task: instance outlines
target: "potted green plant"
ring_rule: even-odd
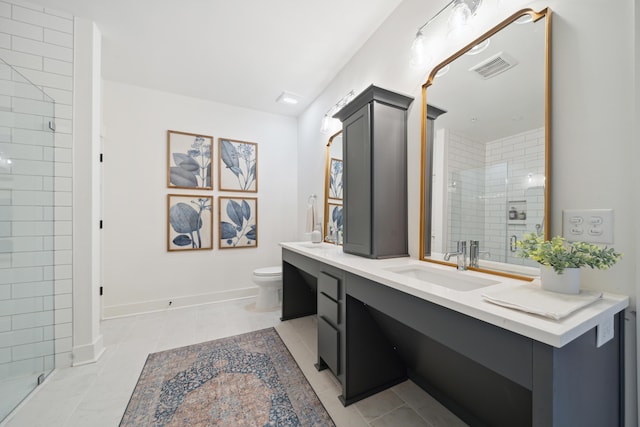
[[[604,270],[614,265],[622,257],[622,253],[617,253],[613,248],[601,247],[594,244],[583,242],[569,242],[562,237],[556,236],[546,241],[542,235],[536,233],[524,234],[523,239],[515,244],[520,250],[518,256],[531,259],[541,264],[541,284],[544,289],[566,293],[579,293],[580,283],[580,267],[588,267]]]

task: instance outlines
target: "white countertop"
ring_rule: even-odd
[[[450,267],[408,258],[397,258],[378,260],[343,253],[342,247],[326,243],[296,242],[289,242],[279,244],[289,250],[327,264],[469,316],[558,348],[563,346],[594,327],[610,319],[629,305],[629,296],[604,293],[602,298],[560,320],[555,320],[496,305],[485,300],[481,295],[485,292],[519,286],[529,282],[489,274],[470,271],[458,272]],[[489,279],[500,283],[469,291],[458,291],[422,280],[401,275],[387,270],[390,268],[416,266],[437,271],[445,271],[466,276]]]

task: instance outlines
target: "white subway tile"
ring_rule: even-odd
[[[42,281],[43,279],[43,272],[41,267],[32,267],[28,268],[22,268],[0,269],[0,284],[5,284],[20,283]]]
[[[42,237],[43,241],[43,250],[47,251],[51,251],[55,250],[54,245],[54,237],[52,236],[44,236]]]
[[[56,220],[72,220],[72,207],[70,206],[56,206],[54,209],[54,216]]]
[[[70,250],[62,250],[60,251],[55,251],[55,258],[56,264],[60,265],[61,264],[67,264],[71,265],[73,261],[73,252]]]
[[[61,353],[67,352],[72,350],[72,340],[71,336],[66,338],[60,338],[55,340],[55,350],[56,354]]]
[[[69,235],[63,236],[56,235],[54,238],[54,249],[57,250],[71,250],[72,248],[72,236]]]
[[[54,311],[41,311],[37,313],[19,314],[12,316],[13,330],[17,330],[29,328],[35,328],[39,326],[43,326],[52,325],[54,321]]]
[[[64,352],[60,353],[56,353],[55,356],[55,366],[57,369],[61,369],[71,367],[73,363],[73,353],[71,352]],[[46,357],[45,360],[47,360]]]
[[[73,50],[66,47],[55,45],[21,37],[13,36],[12,39],[12,49],[16,51],[41,56],[45,58],[51,58],[69,62],[73,62]]]
[[[14,160],[18,159],[25,160],[43,160],[42,147],[31,145],[12,143],[0,143],[0,153],[2,153],[2,157]],[[7,178],[11,178],[11,176],[7,176]],[[3,182],[0,186],[4,186]],[[14,188],[12,184],[11,188]]]
[[[53,147],[43,147],[43,156],[42,160],[53,162],[54,160],[54,152]]]
[[[72,106],[68,105],[60,104],[56,104],[55,109],[55,115],[57,118],[68,119],[72,119],[73,117],[73,110]]]
[[[54,113],[54,104],[51,102],[22,98],[17,98],[17,97],[13,99],[12,107],[13,105],[13,111],[17,113],[34,114],[48,117],[52,117]]]
[[[11,354],[11,348],[0,348],[0,364],[7,364],[12,361]],[[0,378],[4,378],[5,377],[0,377]]]
[[[0,126],[7,127],[40,131],[45,129],[47,122],[44,117],[36,115],[19,113],[12,112],[0,111]],[[40,98],[42,98],[42,94],[40,92]],[[35,97],[36,93],[31,94]]]
[[[11,222],[5,221],[0,221],[0,237],[4,238],[5,237],[9,237],[12,235],[11,226],[12,226]]]
[[[73,127],[72,120],[60,118],[56,118],[56,133],[68,134],[72,134],[73,130]]]
[[[71,134],[64,134],[56,133],[55,138],[55,146],[58,147],[69,148],[73,148],[73,139]]]
[[[56,162],[71,163],[73,160],[73,154],[72,149],[68,148],[62,148],[56,147],[54,150],[55,160]]]
[[[45,93],[53,99],[54,99],[56,103],[56,107],[62,104],[71,106],[73,103],[73,95],[72,88],[68,89],[59,89],[48,87],[43,89]]]
[[[42,220],[42,208],[40,207],[28,206],[30,207],[16,206],[4,206],[0,208],[0,218],[7,220],[27,221],[36,220]]]
[[[10,49],[10,35],[8,34],[0,33],[0,48],[3,49]]]
[[[56,309],[72,308],[72,295],[70,294],[63,294],[61,295],[57,295],[53,298],[55,298],[55,305]]]
[[[67,279],[63,280],[59,280],[55,281],[55,293],[56,295],[63,294],[67,294],[65,293],[71,294],[72,292],[73,281],[70,279]]]
[[[12,163],[12,170],[14,174],[25,175],[52,176],[54,175],[54,170],[57,170],[56,166],[52,162],[38,161],[22,160],[18,159]]]
[[[54,297],[52,296],[46,296],[42,297],[43,301],[43,310],[53,310],[54,308]]]
[[[55,274],[54,276],[56,280],[69,279],[73,278],[73,272],[72,265],[57,265],[55,266],[54,267]]]
[[[11,266],[12,253],[1,253],[0,256],[0,268],[10,268]]]
[[[52,206],[44,206],[43,209],[43,220],[48,221],[53,221],[54,219],[54,207]]]
[[[43,305],[41,297],[35,297],[33,298],[26,298],[6,300],[0,301],[0,312],[1,312],[7,315],[16,315],[29,313],[40,312],[43,310]]]
[[[64,323],[62,324],[56,324],[54,328],[54,332],[55,336],[56,339],[72,337],[72,324],[70,323]]]
[[[12,267],[26,267],[49,266],[53,265],[54,259],[53,255],[53,251],[43,251],[41,252],[23,252],[13,253],[12,260]]]
[[[13,236],[50,236],[54,235],[54,229],[55,225],[53,221],[32,221],[28,222],[14,222],[12,225],[12,230]]]
[[[43,266],[42,268],[41,266],[43,273],[43,280],[46,281],[50,281],[54,280],[54,273],[53,275],[54,270],[54,266]]]
[[[69,76],[73,76],[73,66],[72,62],[64,61],[48,58],[44,58],[43,69],[45,72],[49,72]]]
[[[39,342],[43,340],[43,332],[42,328],[32,328],[18,331],[12,331],[8,332],[0,333],[0,347],[8,347],[32,343]]]
[[[52,44],[62,46],[69,48],[73,48],[73,34],[71,34],[54,30],[45,28],[44,31],[44,42]]]
[[[0,28],[2,28],[2,32],[8,33],[12,35],[40,41],[43,41],[44,37],[44,32],[42,27],[10,19],[0,16]]]
[[[47,8],[45,7],[44,11],[48,14],[68,19],[72,20],[73,19],[73,15],[67,12],[66,12],[59,10]]]
[[[54,228],[54,235],[57,236],[64,236],[68,235],[71,236],[72,234],[72,221],[55,221]]]
[[[23,206],[52,206],[54,202],[54,193],[47,191],[29,191],[13,190],[13,201],[14,205]]]
[[[54,296],[54,281],[44,281],[42,282],[35,282],[15,284],[11,285],[13,298],[23,298],[33,297]]]
[[[44,359],[45,358],[39,357],[37,358],[27,359],[4,364],[0,364],[0,377],[5,379],[29,376],[33,376],[33,372],[42,372]]]
[[[29,9],[17,7],[14,6],[13,11],[13,19],[38,25],[48,28],[68,33],[73,33],[73,21],[69,19],[47,14]]]
[[[50,131],[44,131],[24,129],[15,129],[14,127],[12,134],[13,143],[20,144],[24,144],[40,146],[44,146],[53,147],[54,143],[55,134]]]
[[[55,324],[70,323],[72,322],[72,309],[68,308],[63,309],[55,310]]]
[[[7,95],[0,95],[0,111],[5,111],[7,112],[11,110],[11,99],[12,98]]]
[[[11,16],[11,6],[9,3],[3,2],[0,1],[0,16],[4,17],[8,17],[7,18]]]
[[[51,340],[55,339],[54,332],[54,325],[49,325],[41,328],[43,332],[43,340]]]
[[[42,12],[44,11],[44,7],[33,2],[29,0],[9,0],[9,2],[13,4],[14,9],[18,6],[37,11]]]
[[[55,163],[54,168],[55,172],[55,176],[60,177],[72,177],[73,175],[73,168],[71,163]]]
[[[54,178],[52,177],[42,177],[42,190],[47,191],[54,191]]]
[[[0,142],[6,142],[10,143],[12,139],[11,132],[11,128],[5,127],[0,127]]]
[[[38,357],[42,357],[46,355],[50,355],[54,354],[54,341],[45,341],[41,342],[12,347],[12,353],[13,361],[18,361],[28,359],[32,359]]]
[[[2,315],[4,316],[0,316],[0,332],[10,331],[11,329],[11,316],[6,316]]]
[[[68,207],[73,205],[73,201],[72,192],[56,192],[55,195],[55,205],[58,206],[62,207],[66,206]],[[60,218],[63,219],[65,218]]]
[[[27,73],[23,72],[23,70],[33,70],[37,71],[42,70],[42,57],[40,56],[28,53],[11,50],[10,49],[0,48],[0,56],[7,62],[17,69],[20,68],[20,72],[26,76]]]
[[[72,77],[31,69],[17,66],[16,68],[37,86],[45,86],[44,93],[49,93],[46,88],[51,88],[71,91],[73,88],[73,81]],[[53,100],[57,98],[52,96]]]
[[[0,239],[0,252],[4,253],[21,252],[36,251],[40,251],[44,250],[42,237],[4,237]]]
[[[9,285],[0,285],[0,300],[3,300],[11,298],[11,286]]]

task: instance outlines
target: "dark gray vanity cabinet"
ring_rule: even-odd
[[[344,225],[343,248],[344,252],[371,258],[386,258],[408,256],[407,215],[407,110],[413,98],[371,85],[334,116],[343,122],[343,217]]]
[[[317,282],[317,320],[318,324],[317,328],[318,338],[318,362],[316,366],[319,370],[323,369],[327,367],[337,376],[341,374],[340,357],[340,336],[341,316],[340,312],[341,296],[341,279],[324,272],[320,272]]]

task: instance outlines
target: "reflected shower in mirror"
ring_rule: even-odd
[[[550,160],[549,147],[550,125],[549,121],[548,42],[550,12],[547,8],[541,12],[526,10],[517,13],[435,68],[423,88],[424,115],[423,132],[424,153],[423,168],[422,259],[445,263],[442,255],[455,249],[458,241],[480,241],[479,269],[491,272],[497,271],[518,274],[533,274],[534,270],[521,267],[538,265],[516,255],[515,243],[526,233],[537,232],[548,236],[549,187],[548,170]],[[438,114],[430,117],[428,111],[437,110]]]
[[[325,154],[325,186],[324,209],[324,219],[325,241],[332,243],[340,244],[342,239],[343,225],[342,209],[343,203],[343,181],[342,177],[343,165],[343,156],[342,131],[339,131],[331,136],[327,144]]]

